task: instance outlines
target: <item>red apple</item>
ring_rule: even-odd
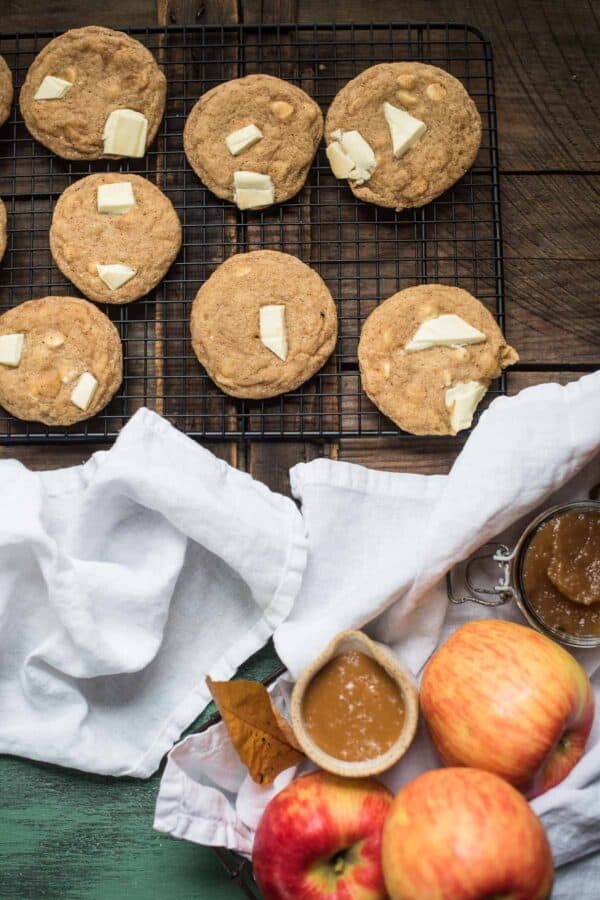
[[[594,716],[594,697],[590,683],[580,664],[562,647],[550,639],[528,627],[500,620],[481,620],[462,625],[435,653],[424,670],[420,695],[422,710],[435,746],[446,764],[480,768],[497,774],[531,797],[537,796],[563,780],[583,754]]]
[[[384,900],[386,895],[381,864],[381,838],[384,821],[393,797],[386,787],[372,778],[348,779],[321,772],[315,772],[296,779],[270,801],[259,823],[255,838],[252,860],[255,878],[265,900]]]
[[[542,900],[550,896],[553,879],[553,864],[550,849],[543,827],[521,794],[506,782],[491,773],[469,768],[450,768],[429,771],[408,783],[394,799],[384,826],[382,854],[385,883],[392,900]]]

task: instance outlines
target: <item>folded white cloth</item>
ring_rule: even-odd
[[[448,476],[423,476],[377,472],[352,465],[322,460],[296,466],[291,472],[292,493],[300,500],[309,540],[308,564],[299,595],[291,613],[275,632],[276,649],[295,677],[338,631],[371,623],[368,630],[378,639],[391,645],[417,675],[436,645],[466,619],[487,616],[520,619],[517,608],[503,607],[490,610],[470,604],[449,607],[442,575],[493,537],[510,544],[539,509],[568,498],[585,497],[600,480],[600,371],[564,387],[550,383],[525,390],[515,397],[497,399],[484,414]],[[232,753],[223,724],[205,733],[188,737],[172,751],[163,777],[156,808],[155,829],[206,844],[223,845],[249,855],[254,829],[267,800],[296,773],[285,772],[271,789],[253,787]],[[600,848],[600,725],[597,721],[584,758],[561,785],[534,801],[533,806],[543,817],[558,866]],[[394,789],[419,772],[440,764],[422,726],[418,738],[405,758],[385,778]],[[598,651],[581,651],[578,655],[591,675],[600,661]],[[276,689],[279,702],[285,702],[286,687],[280,683]],[[600,708],[600,670],[595,683]]]
[[[245,659],[262,646],[293,607],[306,562],[306,541],[302,519],[294,503],[214,457],[149,410],[141,410],[131,419],[110,451],[97,453],[82,467],[35,474],[12,460],[0,464],[0,751],[99,773],[145,777],[153,772],[166,752],[210,699],[203,678],[228,679]]]
[[[446,592],[439,579],[456,563],[538,507],[588,463],[600,449],[600,371],[567,385],[545,384],[526,389],[516,396],[497,398],[483,415],[447,477],[385,473],[324,459],[295,466],[290,474],[293,495],[300,501],[309,539],[309,558],[301,590],[291,614],[275,632],[275,647],[295,678],[339,630],[361,626],[377,617],[369,631],[378,639],[392,645],[415,671],[419,670],[437,644],[446,609]]]

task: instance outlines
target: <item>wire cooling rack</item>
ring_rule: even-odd
[[[62,190],[89,172],[123,170],[147,176],[169,195],[183,222],[183,249],[162,284],[145,298],[126,307],[105,307],[123,339],[125,376],[121,390],[105,410],[90,421],[63,429],[18,421],[0,409],[0,443],[93,441],[112,440],[136,409],[148,405],[193,438],[277,438],[406,435],[376,410],[361,389],[356,348],[362,322],[377,304],[401,288],[429,281],[461,286],[477,295],[504,325],[503,284],[495,103],[491,47],[480,32],[470,26],[449,24],[217,26],[159,29],[133,29],[129,32],[153,51],[168,80],[167,110],[158,136],[142,161],[64,162],[29,137],[15,102],[11,118],[0,131],[0,195],[8,206],[9,246],[0,270],[0,310],[46,294],[77,293],[54,265],[49,251],[48,235],[53,207]],[[438,65],[460,78],[475,101],[483,118],[483,143],[474,168],[452,189],[424,208],[397,213],[355,200],[347,184],[333,178],[321,145],[305,187],[295,199],[261,212],[242,213],[206,190],[188,165],[183,152],[182,133],[186,117],[200,95],[222,81],[261,71],[290,80],[312,95],[325,111],[338,90],[367,66],[390,60],[414,60]],[[339,337],[335,353],[322,371],[297,390],[269,401],[243,401],[227,397],[210,380],[192,353],[188,324],[191,302],[202,283],[230,254],[268,247],[295,254],[320,272],[338,304]],[[33,59],[54,33],[0,35],[0,51],[14,73],[16,96]],[[506,388],[502,378],[488,394],[489,399]]]

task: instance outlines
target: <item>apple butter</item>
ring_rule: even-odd
[[[542,523],[529,542],[522,565],[522,579],[527,599],[533,610],[546,625],[571,635],[600,636],[600,510],[586,509],[573,509],[558,513]]]
[[[362,761],[375,758],[389,750],[402,733],[405,714],[405,705],[401,689],[380,664],[365,653],[355,650],[341,653],[329,661],[310,681],[302,701],[302,715],[305,727],[315,744],[331,756],[344,761]]]

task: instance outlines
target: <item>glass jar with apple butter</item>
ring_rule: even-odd
[[[467,585],[475,596],[457,597],[453,594],[451,576],[447,580],[450,600],[455,603],[471,601],[490,606],[496,606],[514,600],[529,624],[564,644],[576,647],[600,647],[600,501],[586,500],[563,504],[546,510],[528,525],[512,550],[502,544],[493,554],[484,553],[470,561],[466,571]],[[473,564],[490,557],[502,568],[502,576],[491,590],[475,586],[471,577]]]

